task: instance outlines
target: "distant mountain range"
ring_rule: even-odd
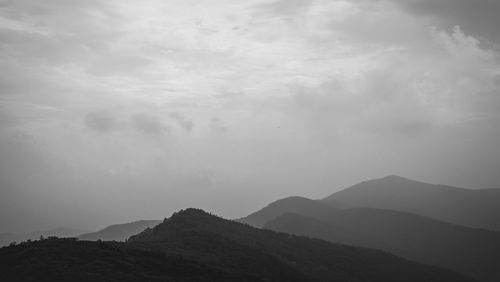
[[[197,209],[187,209],[174,214],[171,218],[130,238],[127,242],[108,242],[78,241],[74,239],[47,239],[0,248],[0,280],[5,281],[332,281],[355,282],[367,281],[394,282],[404,281],[439,282],[449,282],[474,281],[469,278],[445,269],[417,263],[380,251],[357,247],[343,246],[316,239],[311,239],[257,228],[220,218]]]
[[[37,231],[24,234],[8,233],[0,233],[0,247],[5,246],[13,242],[17,242],[18,243],[29,240],[38,240],[42,236],[46,237],[51,236],[55,236],[63,238],[68,237],[76,237],[81,240],[86,240],[95,241],[99,240],[108,241],[124,241],[130,237],[146,229],[154,226],[162,222],[161,220],[141,220],[127,223],[111,225],[105,228],[95,232],[87,232],[82,230],[66,228],[60,228],[51,230]]]
[[[0,265],[11,265],[10,275],[16,275],[12,268],[28,275],[50,277],[46,269],[55,269],[54,275],[60,274],[59,268],[64,268],[68,279],[92,280],[149,281],[236,281],[471,281],[466,276],[487,282],[500,281],[500,189],[470,190],[448,186],[427,184],[396,176],[390,176],[364,182],[335,193],[321,200],[313,200],[301,197],[291,197],[276,201],[246,217],[231,222],[195,209],[184,210],[165,220],[143,220],[109,226],[99,231],[78,236],[83,241],[55,239],[32,242],[0,249]],[[81,231],[60,229],[19,235],[0,233],[0,244],[5,245],[13,241],[19,242],[44,236],[75,237]],[[34,257],[48,257],[45,265],[32,267],[22,260],[23,252],[32,252]],[[316,240],[273,232],[269,230],[317,238],[331,242],[360,247],[347,247]],[[387,253],[364,248],[378,249],[409,259],[405,260]],[[427,264],[454,270],[461,275],[443,269],[427,266]],[[64,260],[71,261],[74,265],[61,265]],[[122,243],[102,241],[127,241]],[[193,275],[185,275],[186,270]]]
[[[261,228],[268,222],[283,214],[291,212],[321,218],[327,218],[334,213],[336,209],[318,200],[313,200],[302,197],[295,197],[290,197],[270,203],[269,205],[243,218],[237,219],[235,220],[239,222],[248,224],[252,226]]]
[[[338,243],[381,249],[409,259],[452,269],[484,281],[500,281],[500,232],[457,225],[435,219],[415,213],[410,213],[405,211],[365,207],[351,208],[345,204],[332,203],[335,195],[349,192],[352,187],[321,200],[312,200],[300,197],[291,197],[276,201],[244,218],[236,220],[257,227],[261,227],[278,231],[318,238]],[[385,193],[386,185],[392,188],[390,193],[398,195],[398,182],[403,184],[404,196],[424,193],[431,197],[432,193],[427,187],[442,188],[424,183],[422,190],[420,183],[394,176],[381,179],[362,183],[362,189],[358,189],[358,185],[354,186],[354,195],[367,200],[371,198],[363,196],[364,191]],[[399,200],[405,202],[407,198],[395,195],[386,197],[395,201]],[[424,195],[419,195],[413,205],[424,202]],[[463,190],[458,188],[449,188],[450,195]],[[356,197],[352,196],[349,200],[355,203]],[[489,218],[494,218],[496,214],[492,215],[487,214]],[[397,203],[389,207],[400,207]],[[456,210],[462,210],[457,203]],[[482,213],[476,212],[477,217]]]
[[[355,209],[344,211],[336,218],[327,221],[292,213],[287,213],[267,223],[263,228],[277,231],[323,239],[332,242],[383,250],[414,261],[444,267],[468,275],[481,281],[500,281],[500,233],[478,229],[474,229],[443,223],[426,218],[414,216],[409,213],[406,217],[403,213],[380,210],[378,214],[372,210]]]
[[[441,185],[434,185],[416,181],[393,175],[384,178],[363,182],[341,191],[334,193],[323,200],[324,202],[339,208],[355,208],[359,207],[385,209],[408,212],[464,226],[500,231],[500,189],[485,189],[473,190]]]
[[[94,241],[98,240],[109,241],[124,241],[131,236],[136,234],[146,229],[154,226],[162,222],[161,220],[138,220],[140,221],[129,222],[131,223],[118,224],[112,225],[105,228],[96,232],[88,233],[83,234],[78,236],[78,239],[83,240],[89,240]]]

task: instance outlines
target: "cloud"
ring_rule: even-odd
[[[262,13],[270,15],[275,15],[277,14],[282,15],[286,15],[291,16],[297,13],[301,13],[310,6],[314,3],[314,1],[308,0],[279,0],[268,3],[261,4],[256,6],[255,9]]]
[[[223,121],[222,122],[220,118],[214,117],[210,119],[209,126],[210,130],[215,133],[224,133],[228,132],[229,128],[225,125]]]
[[[329,30],[334,38],[339,38],[343,41],[365,48],[376,49],[391,47],[408,48],[416,49],[422,47],[425,43],[428,32],[428,23],[425,19],[409,16],[405,13],[401,13],[392,3],[383,1],[333,1],[342,8],[342,12],[335,12],[336,8],[333,4],[325,16],[331,15],[325,22],[324,28]]]
[[[176,112],[173,112],[168,115],[168,116],[176,122],[187,131],[190,132],[194,126],[195,125],[192,121],[187,119],[186,117],[181,114]]]
[[[429,75],[435,76],[435,82],[439,77],[443,86],[441,87],[446,87],[438,97],[450,99],[448,102],[452,101],[453,105],[449,104],[450,109],[453,108],[458,112],[462,112],[469,119],[478,117],[494,119],[498,116],[497,110],[493,111],[488,104],[492,104],[498,105],[500,99],[494,98],[491,94],[498,91],[498,87],[496,84],[496,78],[500,72],[499,55],[497,51],[481,47],[481,42],[476,38],[470,35],[465,34],[460,27],[456,26],[449,33],[441,30],[434,29],[432,33],[444,56],[440,57],[442,64],[439,75],[436,74],[436,70],[429,71]]]
[[[298,84],[290,86],[288,91],[291,95],[280,98],[271,98],[261,104],[271,106],[270,111],[282,111],[298,122],[303,123],[308,130],[313,130],[320,135],[342,138],[347,131],[370,135],[389,136],[397,135],[402,137],[406,136],[434,134],[432,130],[442,130],[446,127],[459,126],[478,118],[494,123],[498,115],[489,104],[499,105],[500,100],[492,95],[499,87],[496,82],[500,67],[497,63],[498,54],[493,50],[482,48],[479,40],[464,33],[458,26],[450,30],[427,29],[427,47],[417,52],[405,50],[390,50],[370,56],[371,64],[356,76],[332,75],[330,79],[318,85],[306,86]]]
[[[438,122],[426,106],[422,104],[410,93],[411,89],[403,87],[392,77],[388,76],[386,70],[382,69],[356,81],[329,82],[315,88],[299,88],[294,90],[295,94],[289,97],[276,101],[277,107],[298,123],[304,125],[305,132],[312,134],[315,138],[329,142],[332,138],[348,140],[353,134],[371,136],[369,135],[388,136],[410,136],[427,132]],[[359,83],[359,89],[349,90],[350,83]]]
[[[84,119],[84,123],[86,127],[95,131],[103,133],[109,133],[115,131],[118,127],[118,121],[113,115],[108,112],[104,111],[94,111],[86,115]]]
[[[493,1],[437,0],[335,0],[168,1],[156,0],[140,2],[130,0],[88,1],[64,0],[7,0],[0,4],[0,107],[0,148],[3,177],[0,189],[11,191],[5,203],[14,198],[26,202],[14,211],[35,207],[27,213],[45,214],[47,203],[82,203],[77,210],[81,219],[113,222],[135,216],[156,217],[165,212],[165,204],[174,208],[201,203],[230,217],[240,215],[271,199],[294,194],[317,197],[332,193],[331,189],[385,174],[398,173],[433,182],[478,186],[498,186],[498,145],[500,141],[500,69],[497,42],[498,17]],[[33,136],[37,145],[21,140],[5,141],[16,130]],[[230,195],[247,206],[228,204],[219,194]],[[33,178],[17,173],[16,157],[20,166],[29,168]],[[67,214],[54,208],[48,217],[59,216],[72,222]],[[40,155],[36,167],[26,163],[33,156]],[[150,203],[147,215],[138,201]],[[112,195],[120,204],[109,206],[107,202]],[[422,159],[422,155],[434,156],[433,162]],[[6,207],[1,214],[13,214]],[[11,143],[20,143],[14,151]]]
[[[490,41],[497,45],[500,44],[500,35],[497,27],[500,26],[500,19],[498,16],[500,13],[500,2],[493,0],[479,0],[475,1],[463,0],[407,0],[399,1],[391,1],[408,12],[420,16],[430,17],[434,23],[442,28],[450,28],[459,24],[465,30],[487,42]]]
[[[150,115],[142,113],[131,115],[131,119],[136,129],[141,132],[147,134],[152,135],[156,135],[165,133],[169,131],[169,127],[164,124],[158,117],[154,115]]]
[[[97,51],[105,49],[110,43],[109,39],[116,39],[120,34],[115,28],[119,20],[119,16],[111,10],[109,6],[95,1],[87,1],[83,4],[76,1],[67,1],[53,0],[45,1],[43,5],[34,1],[22,0],[20,1],[4,1],[3,8],[0,12],[0,22],[4,23],[1,35],[4,52],[21,55],[25,58],[31,60],[41,60],[47,63],[57,65],[73,62],[82,62],[92,56],[91,51]]]

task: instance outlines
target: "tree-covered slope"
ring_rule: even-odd
[[[196,209],[188,209],[175,214],[164,222],[129,239],[128,244],[156,249],[160,249],[168,253],[177,253],[206,262],[214,267],[221,264],[233,270],[256,275],[261,278],[275,280],[272,275],[277,269],[266,269],[273,265],[290,268],[300,273],[310,281],[467,281],[467,278],[440,268],[415,263],[384,252],[364,248],[345,246],[329,243],[325,241],[254,228],[250,226],[227,220],[211,215]]]
[[[179,212],[153,228],[149,228],[125,242],[79,241],[75,239],[57,239],[53,238],[6,247],[0,249],[0,281],[334,281],[353,282],[370,281],[399,282],[404,281],[447,282],[473,281],[472,279],[442,268],[416,263],[385,252],[363,248],[337,245],[325,241],[254,228],[250,226],[217,217],[196,209],[188,209]]]
[[[82,234],[77,237],[81,240],[98,240],[113,241],[111,240],[120,241],[125,241],[129,237],[138,233],[142,231],[147,228],[152,227],[162,222],[159,220],[140,220],[136,221],[122,224],[117,224],[111,225],[103,229],[96,232]]]

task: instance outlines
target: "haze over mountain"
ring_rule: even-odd
[[[365,209],[358,209],[341,210],[328,219],[320,219],[295,213],[286,213],[265,224],[263,228],[289,233],[324,239],[332,242],[385,250],[394,254],[416,261],[448,268],[475,278],[481,281],[489,281],[494,282],[500,280],[500,233],[486,230],[463,227],[407,213],[387,210]]]
[[[355,281],[359,280],[388,281],[421,280],[423,276],[418,271],[411,275],[407,275],[415,270],[406,269],[411,267],[396,257],[386,253],[357,247],[350,247],[327,243],[323,241],[291,236],[287,234],[272,232],[268,230],[257,229],[249,226],[217,217],[197,209],[188,209],[175,214],[171,218],[156,226],[130,238],[128,244],[149,244],[170,253],[175,253],[178,248],[183,249],[183,254],[199,256],[212,263],[217,263],[212,259],[212,255],[229,267],[239,271],[246,271],[258,273],[251,269],[261,270],[267,264],[282,264],[299,272],[297,277],[303,277],[307,280],[334,281]],[[244,256],[247,261],[234,261],[234,257]],[[388,269],[396,266],[402,267],[401,272]],[[424,279],[434,280],[433,274]]]
[[[272,203],[260,210],[238,221],[244,223],[273,230],[319,238],[333,242],[384,250],[409,259],[429,264],[442,266],[471,276],[484,281],[500,281],[500,232],[464,227],[405,212],[368,208],[339,209],[326,205],[323,201],[306,199],[301,197],[289,197]]]
[[[0,248],[0,278],[9,280],[38,281],[51,281],[55,279],[90,281],[265,281],[333,281],[356,282],[366,281],[395,282],[405,281],[424,282],[465,282],[474,280],[445,269],[413,262],[379,251],[356,247],[341,246],[324,241],[258,229],[242,224],[217,217],[197,209],[188,209],[176,213],[158,225],[130,238],[126,243],[80,241],[65,239],[51,239]],[[27,253],[31,259],[25,260]]]
[[[461,272],[454,280],[461,280],[464,273],[488,282],[499,280],[500,183],[500,0],[147,0],[0,0],[0,246],[30,240],[0,250],[0,271],[21,275],[16,280],[57,280],[59,274],[66,280],[173,281],[389,281],[454,281],[448,267]],[[184,210],[167,220],[155,221],[186,207],[197,207],[235,220],[231,223],[194,209]],[[320,238],[310,240],[268,229],[281,230]],[[57,227],[74,227],[85,231],[41,231]],[[76,239],[56,240],[53,235]],[[52,237],[39,242],[30,242],[41,237]],[[334,245],[334,240],[350,246]]]
[[[112,225],[105,228],[96,232],[82,234],[78,236],[78,239],[85,240],[89,240],[96,241],[94,240],[117,241],[124,241],[131,236],[136,234],[142,231],[147,228],[149,228],[161,223],[161,220],[138,220],[140,221],[129,222],[131,223],[118,224]]]
[[[472,190],[443,185],[435,185],[416,181],[393,175],[382,178],[363,182],[335,193],[323,199],[324,202],[339,208],[354,208],[358,207],[396,210],[413,213],[464,226],[500,231],[500,189],[486,189]]]
[[[294,196],[275,201],[265,207],[245,217],[235,220],[239,222],[248,224],[255,227],[263,227],[268,222],[283,214],[291,212],[321,218],[327,218],[335,213],[335,208],[327,205],[318,200],[312,200],[302,197]]]

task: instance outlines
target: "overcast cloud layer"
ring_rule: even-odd
[[[255,1],[213,0],[208,1],[164,0],[130,1],[0,0],[0,231],[23,231],[64,226],[94,229],[108,224],[144,218],[161,218],[180,208],[201,207],[226,217],[239,217],[281,197],[293,195],[320,198],[360,181],[395,174],[423,181],[475,188],[500,187],[500,5],[494,0],[313,1],[303,0]]]

